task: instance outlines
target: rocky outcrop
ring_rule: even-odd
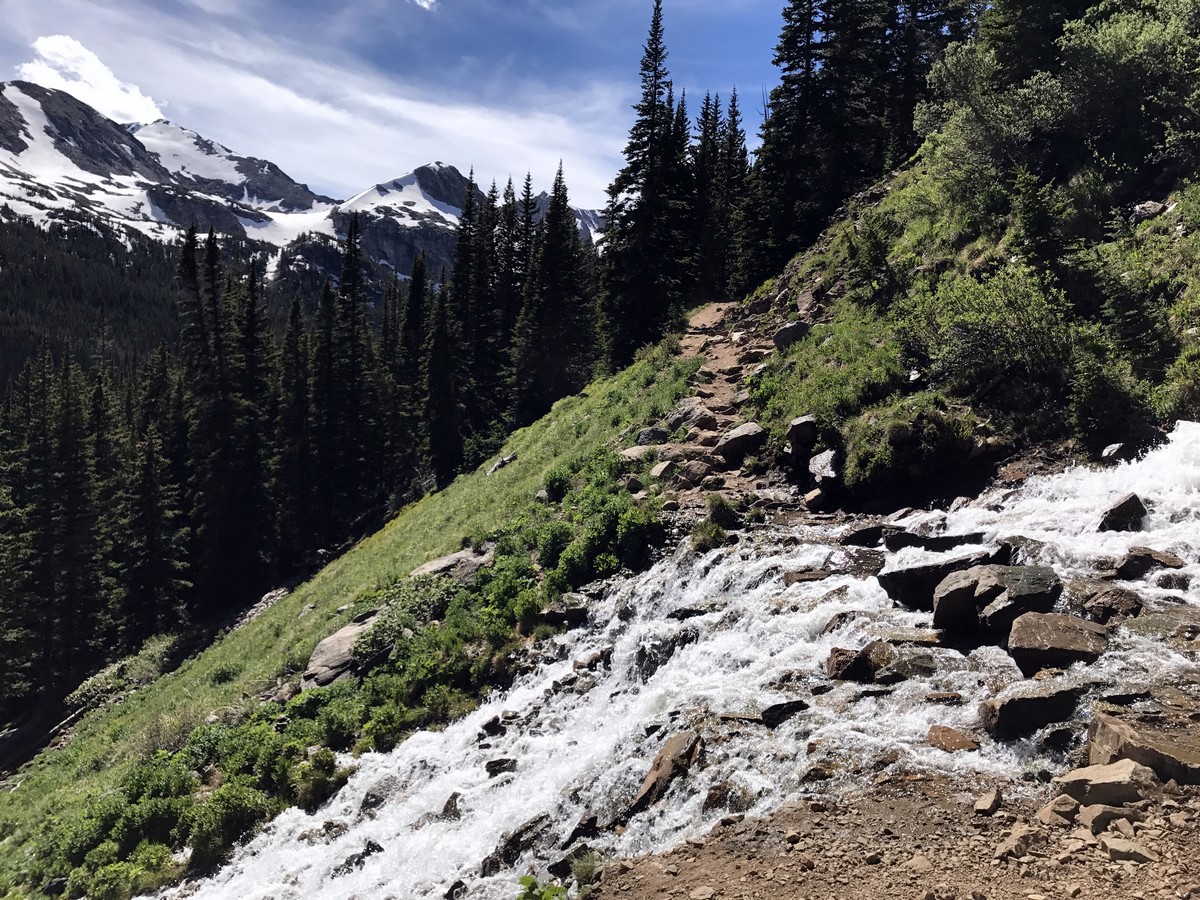
[[[1127,719],[1096,713],[1089,729],[1089,759],[1092,765],[1106,765],[1119,760],[1130,760],[1149,768],[1163,781],[1173,780],[1180,784],[1200,784],[1200,736],[1194,727],[1181,726],[1169,729],[1139,721],[1135,718]]]
[[[379,611],[370,611],[357,617],[348,625],[321,641],[314,650],[302,675],[300,685],[302,691],[326,686],[353,674],[355,663],[352,650],[355,642],[373,623]]]
[[[1112,764],[1091,766],[1069,772],[1055,778],[1053,782],[1063,794],[1070,796],[1084,806],[1098,805],[1115,806],[1136,803],[1159,794],[1160,782],[1152,770],[1131,760],[1122,760]]]
[[[435,576],[447,576],[464,585],[472,583],[478,570],[492,565],[494,561],[494,547],[490,545],[481,549],[470,548],[433,560],[410,571],[410,577]]]
[[[1008,642],[1008,651],[1018,666],[1027,676],[1047,668],[1064,668],[1078,662],[1094,662],[1108,647],[1107,628],[1072,616],[1057,614],[1028,613],[1021,616],[1013,623]]]
[[[702,757],[705,742],[697,732],[687,731],[672,736],[656,756],[642,785],[627,811],[627,816],[633,816],[655,804],[663,797],[674,780],[686,774]]]
[[[933,594],[934,627],[952,632],[973,633],[983,628],[998,634],[1006,634],[1017,617],[1029,612],[1051,612],[1064,589],[1054,570],[1044,567],[989,565],[952,573],[939,583]]]

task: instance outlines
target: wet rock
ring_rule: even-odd
[[[1121,497],[1110,506],[1104,513],[1101,518],[1098,530],[1102,532],[1109,531],[1137,531],[1141,529],[1143,520],[1147,514],[1146,508],[1141,499],[1135,493],[1130,493]]]
[[[1026,612],[1050,612],[1063,592],[1062,584],[1054,570],[1045,567],[989,565],[948,574],[933,591],[934,627],[956,633],[972,633],[982,626],[999,633],[1007,633],[1014,620]]]
[[[542,814],[525,823],[514,831],[503,836],[497,849],[481,863],[481,873],[483,877],[490,877],[516,864],[522,854],[529,850],[548,829],[552,821],[549,814]]]
[[[548,873],[554,877],[564,881],[572,875],[572,867],[574,863],[591,853],[591,848],[584,843],[577,846],[567,854],[551,864],[547,868]]]
[[[1200,735],[1195,728],[1180,728],[1166,729],[1143,723],[1134,718],[1125,719],[1097,713],[1089,728],[1089,760],[1092,765],[1106,765],[1122,759],[1131,760],[1149,768],[1163,781],[1174,780],[1180,784],[1200,784]]]
[[[1095,594],[1084,602],[1083,611],[1092,619],[1101,624],[1106,624],[1116,617],[1132,618],[1140,615],[1143,609],[1143,601],[1137,593],[1123,588],[1112,587]]]
[[[896,526],[885,526],[883,536],[884,546],[893,553],[906,548],[918,548],[932,552],[947,552],[964,545],[977,545],[983,543],[986,534],[978,532],[957,535],[924,535],[908,531]]]
[[[319,829],[311,829],[300,834],[297,840],[310,845],[318,843],[329,843],[341,837],[349,831],[349,824],[339,820],[326,820]]]
[[[394,776],[386,776],[375,784],[365,793],[360,805],[360,812],[366,814],[372,814],[387,803],[402,787],[401,782]]]
[[[801,416],[790,421],[786,435],[788,441],[793,448],[804,449],[812,447],[818,439],[818,428],[816,420],[813,416]]]
[[[577,593],[568,593],[562,595],[559,600],[549,605],[539,613],[539,620],[552,627],[571,629],[581,627],[586,624],[588,620],[587,597]]]
[[[775,728],[809,708],[809,704],[802,700],[793,700],[770,705],[763,709],[760,715],[761,721],[769,728]]]
[[[1008,740],[1028,735],[1047,725],[1070,720],[1085,688],[1078,686],[1060,686],[1049,683],[1025,683],[992,700],[986,701],[980,705],[980,718],[982,726],[997,739]]]
[[[373,840],[368,840],[363,851],[353,854],[332,870],[331,877],[335,878],[347,875],[354,871],[362,868],[369,857],[382,853],[384,848]]]
[[[874,683],[878,673],[897,661],[898,657],[897,651],[889,643],[874,640],[861,650],[856,651],[843,648],[833,648],[826,662],[826,674],[832,680],[842,680],[863,683]]]
[[[833,577],[835,573],[824,569],[813,569],[808,569],[796,570],[784,572],[783,581],[785,586],[791,586],[796,584],[820,581]]]
[[[935,725],[930,728],[927,737],[928,743],[932,746],[945,752],[951,753],[977,751],[980,747],[979,743],[972,738],[955,729],[945,726]]]
[[[974,805],[973,810],[976,815],[989,816],[993,816],[999,811],[1003,804],[1003,795],[1000,787],[997,787],[978,798]]]
[[[410,571],[410,577],[433,576],[441,576],[450,577],[460,584],[467,585],[472,583],[479,569],[492,566],[494,559],[494,546],[488,545],[482,548],[470,548],[433,560]]]
[[[1144,547],[1133,547],[1128,552],[1117,564],[1115,571],[1117,577],[1123,580],[1133,580],[1142,578],[1155,569],[1159,568],[1174,569],[1183,569],[1186,565],[1185,561],[1172,554]]]
[[[1058,614],[1027,613],[1021,616],[1013,623],[1008,642],[1008,651],[1018,666],[1027,676],[1048,668],[1065,668],[1077,662],[1093,662],[1104,653],[1108,645],[1107,630],[1102,626],[1075,617]]]
[[[699,637],[699,632],[690,626],[672,635],[653,638],[639,645],[634,658],[634,668],[638,679],[645,683],[681,648],[696,642]]]
[[[443,896],[445,900],[463,900],[467,895],[467,886],[465,882],[460,879],[455,881]]]
[[[738,461],[748,454],[755,452],[765,444],[768,436],[767,431],[757,424],[750,422],[736,428],[724,434],[712,452],[716,455],[722,457],[728,462]]]
[[[672,736],[657,755],[640,789],[627,810],[627,815],[632,816],[648,808],[662,798],[675,779],[686,774],[699,760],[703,754],[704,742],[698,732],[686,731]]]
[[[721,600],[710,600],[696,605],[677,608],[666,614],[665,618],[672,621],[686,621],[713,613],[718,612],[725,607],[725,602]]]
[[[597,837],[600,833],[597,815],[588,812],[584,812],[560,848],[566,849],[579,840]]]
[[[517,768],[517,760],[508,758],[492,760],[485,763],[485,770],[490,778],[495,778],[502,774],[515,772]]]
[[[667,443],[670,439],[670,433],[664,429],[653,427],[643,429],[637,433],[636,444],[641,447],[661,445]]]
[[[1064,793],[1078,801],[1083,806],[1098,805],[1115,806],[1136,803],[1159,794],[1160,784],[1152,769],[1129,760],[1122,760],[1108,765],[1087,767],[1074,770],[1053,779],[1053,783]]]
[[[488,737],[498,737],[506,734],[507,730],[498,714],[485,722],[481,727],[481,735]]]
[[[724,810],[735,813],[744,813],[754,805],[754,798],[745,788],[728,781],[724,781],[711,787],[707,793],[702,806],[702,811],[707,812],[714,810]]]
[[[321,641],[314,650],[301,677],[300,687],[301,691],[322,687],[351,676],[355,669],[353,646],[358,637],[370,628],[379,611],[372,611],[358,616],[348,625]]]
[[[892,600],[910,608],[925,611],[933,611],[933,597],[935,589],[950,574],[983,565],[1003,562],[1002,551],[980,551],[952,559],[914,565],[879,574],[877,580]]]
[[[1037,820],[1043,824],[1064,827],[1068,827],[1072,825],[1080,808],[1079,803],[1072,797],[1063,794],[1058,796],[1040,810],[1036,815]]]
[[[841,536],[838,541],[842,545],[848,546],[873,547],[879,544],[883,536],[884,526],[880,523],[860,523],[849,527]]]
[[[777,330],[773,336],[773,342],[778,351],[784,351],[808,335],[810,329],[807,323],[799,321],[795,321],[787,324]]]

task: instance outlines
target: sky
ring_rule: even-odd
[[[548,187],[560,159],[574,206],[603,206],[605,188],[619,167],[639,90],[638,67],[650,20],[652,0],[0,0],[0,80],[22,79],[69,91],[119,122],[169,119],[245,155],[269,159],[318,192],[343,199],[436,159],[475,173],[483,185],[532,172],[536,186]],[[693,115],[707,90],[726,98],[736,85],[753,140],[763,96],[777,80],[770,59],[778,34],[783,0],[663,0],[668,63],[677,90],[687,90]]]

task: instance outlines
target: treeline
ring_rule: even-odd
[[[494,188],[482,204],[467,201],[453,276],[432,277],[419,257],[406,285],[394,280],[378,307],[366,299],[357,218],[350,221],[337,288],[327,282],[314,315],[308,316],[297,296],[281,340],[268,328],[258,262],[226,261],[212,232],[203,242],[190,230],[178,251],[177,281],[182,329],[176,348],[161,348],[131,374],[102,361],[87,371],[74,356],[43,348],[10,383],[0,415],[0,597],[0,722],[18,714],[35,701],[62,697],[90,672],[157,633],[219,620],[275,584],[312,568],[317,550],[334,548],[382,523],[387,512],[443,484],[490,453],[511,426],[537,417],[551,402],[589,379],[596,356],[594,254],[581,244],[560,170],[546,215],[539,223],[528,178],[521,198],[508,187],[501,201]]]

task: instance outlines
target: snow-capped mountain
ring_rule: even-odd
[[[327,257],[331,240],[344,233],[351,213],[359,214],[364,250],[377,264],[405,276],[418,253],[424,250],[435,270],[452,262],[455,231],[469,182],[456,167],[437,162],[370,188],[345,201],[318,195],[267,160],[242,156],[182,126],[163,120],[148,124],[119,125],[67,93],[24,82],[0,83],[0,216],[20,215],[37,221],[78,220],[124,232],[127,228],[159,240],[173,240],[189,225],[278,247],[271,272],[286,264],[301,264],[318,249]],[[582,235],[595,241],[601,222],[596,211],[576,210]]]

